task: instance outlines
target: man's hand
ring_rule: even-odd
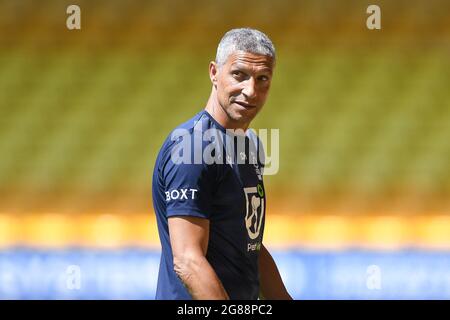
[[[173,255],[174,269],[176,273],[190,293],[193,299],[219,299],[223,300],[229,298],[219,278],[205,257],[207,252],[209,236],[209,220],[201,218],[186,216],[177,216],[168,218],[168,223],[170,239]]]
[[[259,256],[260,289],[261,296],[263,296],[259,298],[273,300],[292,300],[292,298],[287,291],[284,285],[281,277],[277,267],[272,257],[264,245],[261,245],[261,250]]]

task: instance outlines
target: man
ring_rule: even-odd
[[[269,38],[260,31],[245,28],[231,30],[225,34],[218,46],[216,60],[209,65],[209,74],[212,84],[212,90],[205,109],[200,112],[190,120],[176,128],[164,143],[157,158],[153,176],[153,200],[162,248],[156,299],[290,299],[274,261],[262,242],[265,211],[265,195],[262,177],[262,160],[252,148],[261,144],[252,130],[247,130],[252,120],[263,106],[268,95],[275,63],[275,50]],[[196,135],[212,131],[216,132],[208,135],[212,139],[201,139],[199,144]],[[245,150],[237,149],[238,140],[244,143]],[[222,147],[221,142],[233,140],[233,144]],[[212,153],[208,141],[214,142]],[[252,163],[242,161],[252,159]]]

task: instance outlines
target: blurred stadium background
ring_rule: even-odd
[[[153,299],[159,260],[159,244],[151,202],[151,173],[158,148],[171,129],[203,108],[211,90],[206,68],[214,56],[218,40],[230,28],[247,26],[259,28],[272,38],[277,48],[278,60],[271,94],[264,110],[253,124],[254,128],[280,128],[280,172],[265,179],[268,201],[265,241],[278,263],[289,290],[297,299],[405,299],[450,299],[450,2],[445,0],[385,1],[290,1],[286,0],[214,1],[143,1],[133,0],[65,1],[0,0],[0,299],[56,298]],[[371,31],[366,28],[367,5],[378,4],[382,10],[382,31]],[[66,7],[72,3],[81,6],[81,30],[68,31],[66,27]]]

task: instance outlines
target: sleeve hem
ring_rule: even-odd
[[[202,212],[196,210],[190,209],[179,209],[177,210],[173,210],[167,211],[167,215],[166,213],[167,218],[175,216],[189,216],[202,218],[209,219],[209,216],[208,216]]]

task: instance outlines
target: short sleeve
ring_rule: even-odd
[[[166,204],[166,211],[167,217],[176,216],[191,216],[209,219],[211,211],[214,188],[216,178],[215,175],[215,167],[204,163],[198,164],[175,163],[169,159],[166,164],[162,172],[162,176],[164,183],[164,197]]]

